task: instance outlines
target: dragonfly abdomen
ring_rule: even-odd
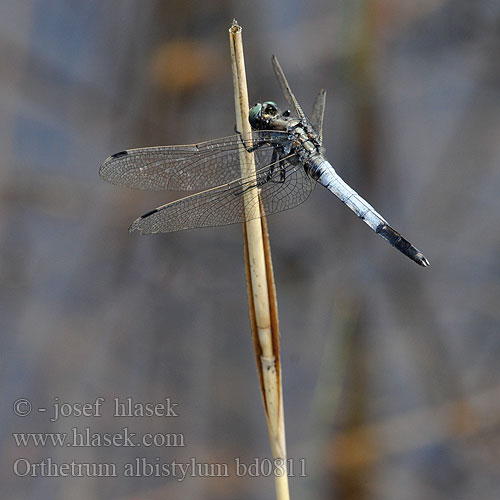
[[[387,223],[383,217],[365,200],[354,190],[338,175],[333,167],[327,160],[320,156],[311,158],[310,164],[311,174],[316,181],[325,187],[336,196],[345,204],[360,218],[375,231],[381,225]]]
[[[309,173],[317,182],[321,184],[334,194],[371,228],[397,249],[420,265],[425,267],[430,265],[428,261],[422,253],[388,224],[386,220],[365,200],[342,179],[336,172],[332,165],[320,155],[311,158],[308,163],[309,169]]]

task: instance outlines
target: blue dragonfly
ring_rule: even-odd
[[[149,147],[122,151],[107,158],[100,168],[100,176],[106,181],[119,186],[149,190],[201,191],[154,209],[135,220],[130,227],[130,231],[138,230],[141,234],[163,233],[198,227],[217,226],[243,222],[261,216],[260,203],[266,216],[290,209],[304,202],[318,183],[322,185],[337,197],[374,231],[417,264],[426,267],[430,265],[425,256],[396,230],[366,201],[340,177],[324,156],[323,141],[323,122],[326,100],[325,90],[320,91],[314,103],[311,118],[307,117],[292,92],[277,58],[273,56],[272,63],[275,74],[291,110],[281,111],[275,102],[269,101],[255,104],[249,111],[249,119],[252,129],[251,136],[245,137],[240,133],[227,137],[189,145]],[[241,177],[240,153],[243,149],[255,154],[256,174],[248,177]]]

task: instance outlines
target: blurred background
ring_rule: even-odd
[[[232,134],[235,121],[227,28],[235,17],[243,27],[250,102],[271,99],[286,107],[269,62],[275,52],[301,104],[309,111],[319,87],[328,90],[324,133],[327,156],[345,180],[430,258],[431,268],[422,269],[385,243],[321,186],[302,207],[269,218],[280,318],[288,454],[297,468],[290,483],[292,499],[498,499],[500,495],[500,234],[497,215],[500,210],[500,3],[495,0],[338,0],[221,2],[110,0],[5,2],[0,3],[0,221],[1,441],[1,497],[7,499],[274,499],[274,481],[268,477],[235,477],[233,464],[236,457],[246,464],[270,455],[248,321],[241,226],[232,226],[142,237],[126,231],[133,218],[182,194],[134,191],[105,184],[98,177],[98,167],[108,155],[126,148],[194,142]],[[98,432],[175,433],[184,437],[185,447],[90,447],[18,446],[11,433],[71,432],[72,427]],[[189,462],[229,464],[230,477],[124,477],[119,468],[141,456],[151,463]],[[20,457],[37,464],[49,457],[56,463],[117,463],[119,477],[18,477],[13,465]],[[116,397],[149,403],[175,401],[178,418],[113,418],[112,401]],[[68,417],[50,421],[52,404],[93,402],[105,397],[102,417]],[[34,412],[25,418],[14,415],[13,402],[22,397],[30,399]],[[306,477],[300,477],[299,460],[304,459]]]

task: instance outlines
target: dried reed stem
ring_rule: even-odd
[[[286,464],[286,447],[281,383],[281,368],[279,354],[279,330],[275,290],[267,228],[265,217],[250,220],[244,223],[244,239],[247,285],[250,317],[256,358],[270,440],[271,450],[274,459],[282,464],[281,474],[275,474],[276,495],[278,500],[289,500],[289,491]],[[248,119],[249,108],[241,33],[242,29],[235,20],[229,29],[237,129],[246,138],[251,137],[251,129]],[[240,158],[242,177],[255,176],[254,156],[241,148]],[[255,188],[243,192],[245,212],[249,203],[255,199]],[[261,212],[264,216],[261,202],[260,205]]]

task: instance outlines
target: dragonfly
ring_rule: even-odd
[[[402,253],[424,268],[430,265],[426,257],[396,230],[366,201],[342,179],[324,156],[323,139],[323,125],[327,93],[322,89],[314,101],[311,119],[306,116],[291,89],[277,58],[272,56],[272,66],[290,110],[282,111],[273,100],[257,103],[250,108],[248,116],[252,132],[248,137],[240,132],[228,137],[187,145],[148,147],[121,151],[107,158],[100,167],[100,177],[110,183],[124,187],[153,190],[199,191],[193,194],[153,209],[131,223],[129,231],[138,231],[142,234],[165,233],[192,228],[219,226],[242,222],[290,209],[304,202],[318,183],[335,195],[374,231]],[[240,165],[240,154],[244,150],[254,153],[256,169],[255,174],[242,176]]]

